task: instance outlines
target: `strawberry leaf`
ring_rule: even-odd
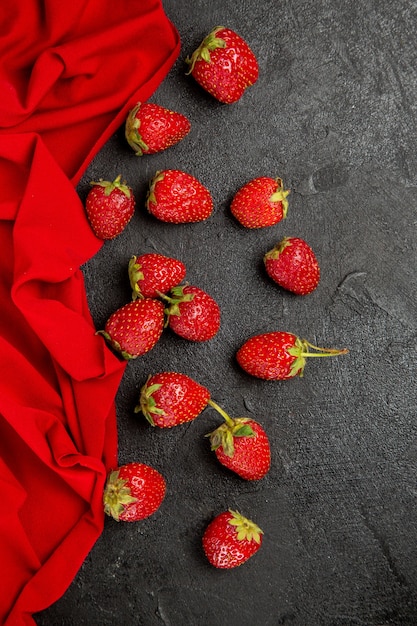
[[[157,406],[156,402],[152,394],[159,390],[162,385],[158,384],[149,385],[145,383],[141,390],[139,404],[135,407],[134,412],[137,413],[142,412],[144,416],[151,425],[156,426],[152,415],[166,415],[165,410]]]
[[[234,439],[232,430],[227,424],[223,424],[214,431],[205,436],[210,437],[211,449],[213,451],[220,449],[221,447],[224,454],[229,457],[233,457],[234,453]]]
[[[142,266],[136,262],[137,257],[133,255],[129,262],[128,268],[128,272],[130,284],[132,289],[132,299],[134,300],[139,297],[139,298],[143,298],[138,282],[144,279],[144,273],[140,270],[142,270]]]
[[[131,504],[137,501],[137,498],[131,496],[131,491],[125,479],[119,478],[119,471],[112,471],[108,479],[103,495],[104,510],[106,514],[113,517],[117,521],[127,505]]]
[[[252,437],[256,435],[250,425],[242,425],[237,428],[237,429],[233,431],[233,436],[238,437]]]
[[[229,511],[232,516],[228,523],[236,528],[236,536],[239,541],[253,541],[259,544],[260,542],[260,536],[263,532],[256,524],[236,511],[230,510]]]
[[[225,28],[222,26],[218,26],[213,29],[204,39],[191,56],[186,58],[185,61],[190,67],[187,74],[191,74],[197,61],[202,60],[208,63],[211,63],[210,52],[218,48],[225,48],[226,44],[225,40],[217,36],[218,32]]]

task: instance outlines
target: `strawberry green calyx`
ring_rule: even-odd
[[[185,302],[189,302],[193,300],[195,295],[191,293],[187,294],[184,294],[184,286],[179,286],[172,288],[170,292],[171,296],[160,293],[158,295],[170,305],[165,308],[165,313],[167,317],[166,324],[167,326],[170,316],[181,316],[181,313],[179,307],[181,303]]]
[[[114,181],[106,181],[102,179],[98,181],[91,181],[89,185],[96,186],[101,186],[104,190],[104,195],[108,196],[116,189],[122,192],[127,198],[131,198],[131,189],[127,186],[126,181],[121,182],[121,175],[118,175]]]
[[[157,183],[162,181],[165,177],[164,173],[160,170],[158,170],[155,174],[150,184],[146,200],[146,205],[149,211],[149,203],[157,204],[157,200],[155,194],[155,188]]]
[[[285,190],[283,186],[283,182],[281,178],[277,178],[276,181],[278,186],[277,190],[273,193],[269,199],[272,202],[282,202],[283,219],[287,216],[289,201],[288,203],[287,197],[290,193],[290,190]]]
[[[118,521],[126,506],[137,501],[137,498],[133,497],[125,479],[119,478],[119,473],[117,470],[111,472],[104,490],[103,496],[104,512]]]
[[[190,67],[186,75],[192,73],[196,62],[200,60],[211,63],[210,52],[218,48],[226,48],[226,42],[221,38],[217,37],[217,35],[220,31],[224,30],[224,26],[217,26],[206,36],[198,48],[193,53],[191,57],[187,57],[185,61]]]
[[[122,349],[120,344],[114,339],[104,330],[99,330],[94,334],[103,336],[116,353],[121,355],[124,359],[128,361],[137,358],[136,355],[133,355],[126,351]]]
[[[128,272],[130,283],[132,290],[132,299],[135,300],[138,298],[142,298],[144,297],[141,292],[139,286],[137,282],[144,279],[144,275],[142,271],[142,267],[137,261],[137,256],[132,256],[129,262],[128,268]]]
[[[306,362],[305,358],[312,357],[322,357],[343,355],[348,353],[348,349],[332,349],[317,347],[305,340],[297,337],[293,346],[287,349],[288,354],[295,357],[295,359],[291,365],[290,372],[290,376],[303,376],[303,373]],[[316,352],[310,352],[310,350],[314,350]]]
[[[140,101],[129,113],[126,120],[125,129],[125,136],[128,143],[135,152],[136,156],[141,156],[149,150],[148,146],[143,140],[139,132],[140,125],[140,121],[137,117],[137,113],[138,113],[141,106]]]
[[[234,437],[254,437],[255,434],[251,426],[246,423],[250,421],[249,418],[232,418],[216,403],[210,399],[207,403],[218,412],[224,419],[226,422],[205,436],[210,438],[211,450],[214,451],[221,447],[225,455],[231,458],[234,456]]]
[[[162,384],[154,384],[148,386],[148,382],[151,377],[150,375],[147,381],[141,390],[139,404],[135,407],[134,412],[137,413],[142,412],[145,417],[149,423],[153,426],[155,426],[155,423],[153,419],[152,414],[157,415],[166,415],[165,411],[157,406],[154,397],[153,399],[153,394],[161,388]]]
[[[290,238],[286,237],[284,237],[276,246],[264,255],[264,261],[269,260],[276,260],[280,255],[283,251],[286,248],[292,245]]]
[[[262,543],[261,542],[261,536],[263,532],[256,524],[239,513],[239,512],[229,509],[229,512],[232,516],[228,523],[235,527],[237,540],[242,541],[246,541],[250,542],[253,541],[258,544]]]

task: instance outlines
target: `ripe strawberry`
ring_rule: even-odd
[[[288,202],[287,197],[291,191],[284,190],[283,183],[279,177],[275,179],[263,176],[253,179],[240,188],[235,195],[232,201],[230,209],[233,215],[244,227],[251,228],[260,228],[274,225],[286,217],[288,208]]]
[[[230,509],[218,515],[210,522],[203,535],[202,542],[204,551],[209,562],[216,568],[229,569],[239,566],[245,562],[250,558],[258,551],[262,544],[262,538],[263,532],[256,524],[239,513]]]
[[[151,425],[163,428],[169,428],[195,419],[207,405],[210,398],[210,392],[203,386],[184,374],[173,372],[162,372],[149,377],[147,381],[141,390],[139,405],[135,408],[135,412],[142,412]]]
[[[189,119],[184,115],[180,113],[172,111],[154,103],[139,103],[129,112],[125,125],[125,136],[127,141],[138,156],[160,152],[174,145],[180,141],[189,133],[191,126]]]
[[[144,354],[154,347],[162,333],[164,325],[164,306],[159,300],[153,299],[138,299],[127,304],[118,309],[110,316],[105,325],[105,329],[97,332],[103,335],[110,344],[112,348],[121,354],[126,360],[133,359]]]
[[[206,341],[214,337],[220,328],[220,309],[216,301],[203,290],[195,286],[187,286],[175,286],[171,291],[169,296],[163,298],[170,304],[165,310],[168,320],[167,324],[173,332],[182,337],[191,341]]]
[[[317,259],[312,249],[303,239],[295,237],[285,237],[271,250],[264,255],[264,263],[268,276],[278,284],[285,289],[299,295],[306,295],[310,293],[317,287],[320,277],[320,271]]]
[[[186,267],[182,262],[176,259],[155,253],[146,253],[138,257],[132,256],[129,262],[128,270],[133,300],[137,298],[154,298],[158,297],[160,293],[166,293],[179,284],[184,279],[186,272]]]
[[[291,333],[277,331],[254,336],[245,342],[235,355],[239,364],[249,375],[268,380],[281,380],[303,375],[307,357],[321,357],[342,355],[347,353],[348,349],[326,349],[315,346]],[[317,352],[309,352],[310,348]]]
[[[253,85],[258,79],[259,69],[257,59],[245,40],[232,30],[219,25],[209,33],[191,56],[186,58],[186,63],[190,66],[187,74],[191,74],[200,85],[220,102],[231,104],[240,99],[247,87]]]
[[[150,466],[135,461],[121,466],[109,474],[103,495],[104,512],[118,521],[132,522],[141,520],[153,514],[160,506],[164,498],[166,490],[165,480],[159,472]]]
[[[125,182],[121,182],[121,174],[113,182],[105,181],[101,179],[97,182],[91,182],[92,188],[87,195],[85,207],[88,219],[95,234],[98,238],[105,240],[113,239],[122,232],[134,214],[135,206],[135,200],[132,189]]]
[[[270,469],[271,455],[269,440],[264,430],[260,424],[249,418],[232,418],[213,401],[209,400],[209,405],[221,414],[226,422],[207,435],[210,439],[211,447],[220,463],[246,480],[258,480],[264,477]]]
[[[197,179],[188,173],[178,170],[157,171],[150,183],[146,201],[147,211],[160,221],[172,223],[191,223],[206,220],[213,212],[213,199],[208,189]]]

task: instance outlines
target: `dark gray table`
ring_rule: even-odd
[[[408,0],[292,0],[236,1],[165,0],[165,9],[178,28],[183,42],[180,58],[151,100],[190,116],[192,132],[181,144],[161,154],[137,159],[123,139],[123,129],[112,138],[90,166],[78,189],[84,198],[90,180],[124,174],[139,198],[136,215],[122,236],[107,244],[84,268],[91,309],[97,328],[102,328],[108,315],[130,298],[125,266],[131,255],[154,251],[180,258],[188,267],[187,280],[214,295],[223,310],[220,334],[207,344],[191,344],[167,332],[153,351],[128,365],[117,399],[121,463],[139,459],[156,467],[167,477],[168,493],[159,513],[135,526],[107,520],[104,532],[63,598],[36,618],[39,625],[164,626],[412,626],[417,623],[416,488],[417,451],[416,388],[416,309],[417,105],[416,2]],[[139,389],[150,373],[167,369],[182,371],[209,387],[215,400],[234,416],[248,415],[260,421],[271,436],[273,461],[269,475],[258,483],[247,483],[218,466],[203,436],[220,422],[215,411],[207,408],[195,422],[166,432],[152,428],[133,412]],[[184,59],[217,24],[229,25],[247,39],[260,61],[260,79],[235,106],[222,105],[207,96],[185,72]],[[308,362],[304,378],[281,382],[264,382],[249,378],[235,365],[234,352],[248,336],[268,330],[289,330],[319,345],[350,348],[349,356]],[[146,215],[143,205],[148,182],[157,169],[178,168],[196,175],[213,192],[215,214],[205,223],[177,226],[160,223]],[[255,520],[266,533],[262,550],[237,571],[217,571],[206,562],[201,547],[201,534],[212,516],[231,506]],[[319,256],[323,275],[318,289],[305,299],[283,292],[264,275],[261,256],[285,235],[304,236]],[[288,218],[273,228],[251,231],[241,228],[230,215],[229,202],[240,185],[258,175],[280,176],[291,190]]]

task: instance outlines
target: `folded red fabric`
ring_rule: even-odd
[[[137,102],[149,99],[178,56],[180,43],[176,29],[168,19],[159,0],[118,0],[117,7],[109,0],[73,0],[70,4],[51,0],[17,0],[12,3],[0,3],[1,56],[0,75],[0,379],[0,477],[2,496],[0,511],[0,623],[9,626],[34,623],[32,615],[50,605],[64,593],[103,528],[102,490],[108,470],[117,463],[117,430],[114,399],[126,365],[95,335],[80,267],[103,245],[92,233],[74,186],[97,151],[123,122],[129,109]],[[59,201],[50,191],[49,182],[59,189]]]

